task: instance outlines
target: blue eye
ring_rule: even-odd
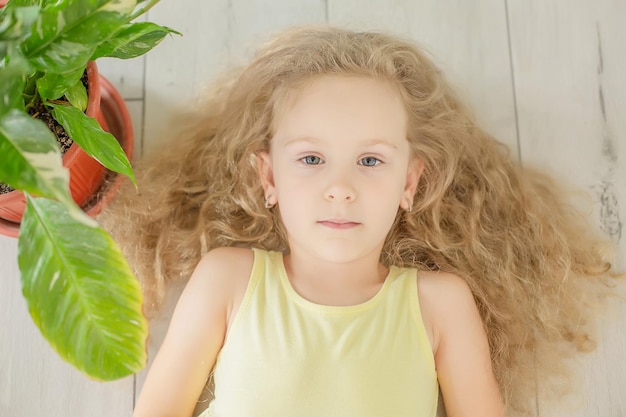
[[[359,164],[364,166],[371,167],[375,166],[381,163],[382,161],[374,157],[369,156],[362,158],[359,162]]]
[[[322,161],[320,157],[313,155],[309,155],[300,159],[304,164],[309,165],[318,165],[322,163]]]

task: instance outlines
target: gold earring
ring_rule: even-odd
[[[412,202],[409,200],[407,201],[408,207],[406,211],[410,213],[411,211],[412,213]]]

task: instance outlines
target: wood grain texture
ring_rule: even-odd
[[[99,72],[107,78],[116,88],[125,99],[130,100],[143,100],[144,90],[144,76],[145,62],[146,56],[126,60],[122,60],[109,58],[102,58],[97,60]]]
[[[523,163],[550,168],[556,175],[587,192],[590,196],[580,202],[593,217],[597,225],[617,243],[622,269],[626,263],[626,248],[623,226],[626,214],[626,83],[623,76],[626,65],[626,25],[626,3],[617,1],[579,2],[557,2],[508,0],[513,64],[518,110],[521,155]],[[622,301],[614,306],[601,335],[598,349],[575,364],[580,370],[581,385],[575,395],[555,406],[543,403],[539,407],[539,416],[579,416],[616,417],[626,415],[626,333],[626,307]]]
[[[128,109],[132,122],[133,132],[135,143],[135,148],[134,153],[133,160],[137,160],[141,158],[143,154],[144,144],[142,123],[143,119],[143,111],[144,105],[143,100],[126,100],[126,105]]]

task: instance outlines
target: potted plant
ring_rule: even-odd
[[[138,282],[114,241],[74,200],[69,184],[72,176],[62,164],[61,152],[55,136],[47,125],[34,115],[43,113],[50,114],[81,149],[108,169],[133,178],[131,165],[116,138],[105,131],[108,121],[97,107],[84,114],[97,94],[93,86],[95,69],[90,62],[100,57],[132,58],[146,53],[173,30],[148,22],[132,23],[134,19],[149,10],[159,0],[10,0],[0,11],[0,181],[22,192],[26,203],[19,230],[18,261],[23,291],[31,316],[43,335],[62,358],[94,379],[113,380],[132,374],[144,366],[147,325],[142,313],[142,298]],[[87,84],[84,78],[86,73],[92,76]],[[104,170],[96,163],[95,171]]]
[[[105,167],[83,150],[67,133],[54,117],[54,113],[50,113],[41,99],[37,98],[36,100],[31,100],[25,107],[29,114],[43,119],[51,131],[55,132],[56,140],[61,146],[63,166],[68,169],[70,194],[75,202],[82,208],[101,185],[105,174]],[[26,198],[24,192],[17,190],[11,191],[10,186],[0,182],[0,234],[17,237],[19,233],[19,226],[26,207]],[[88,100],[85,111],[86,115],[97,120],[104,131],[110,132],[106,118],[101,109],[102,82],[95,61],[90,61],[87,65],[84,76]],[[35,97],[36,93],[30,92],[29,97]],[[116,135],[115,139],[120,140]],[[132,142],[132,137],[128,138]]]

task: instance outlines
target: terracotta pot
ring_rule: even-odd
[[[86,193],[79,200],[75,197],[76,202],[89,214],[93,216],[99,213],[103,206],[111,200],[121,184],[122,177],[109,172],[97,162],[88,156],[88,166],[83,165],[83,152],[74,144],[66,154],[63,161],[66,167],[66,158],[72,163],[73,171],[70,166],[70,182],[77,181],[79,185],[69,186],[74,197],[76,192]],[[128,157],[131,161],[134,147],[134,139],[131,119],[124,101],[118,91],[103,77],[97,75],[98,93],[100,105],[93,115],[100,123],[104,130],[109,132],[117,138]],[[0,213],[0,233],[12,237],[17,237],[19,233],[19,223],[21,216],[16,220],[10,220]],[[2,197],[19,193],[13,192],[0,196],[0,206],[2,203]],[[69,154],[74,147],[78,149],[77,153]],[[24,195],[20,192],[22,204],[24,204]],[[96,170],[98,174],[94,174],[91,170]],[[106,185],[104,179],[106,173],[107,177]],[[90,184],[89,186],[82,185],[83,183]]]

